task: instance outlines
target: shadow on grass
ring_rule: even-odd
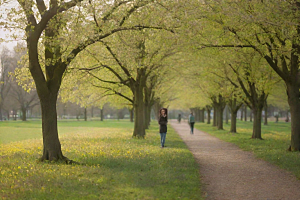
[[[195,199],[199,199],[200,191],[198,168],[192,156],[188,150],[174,148],[164,149],[149,147],[151,151],[146,151],[141,154],[136,152],[126,155],[108,155],[89,157],[77,155],[76,160],[83,165],[66,165],[58,163],[44,163],[33,164],[35,171],[28,172],[20,180],[30,186],[25,188],[20,185],[17,186],[25,190],[24,192],[20,193],[22,198],[49,199],[147,199],[176,199],[180,198]],[[16,164],[22,168],[24,167],[16,161],[22,158],[28,160],[29,164],[36,156],[36,154],[18,153],[11,157],[6,167],[10,168],[12,163]],[[77,154],[70,154],[71,158]]]

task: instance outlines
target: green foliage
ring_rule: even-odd
[[[262,132],[264,136],[264,140],[250,139],[252,134],[252,128],[253,124],[250,122],[237,121],[237,133],[229,133],[230,128],[230,124],[224,124],[224,130],[217,130],[209,124],[195,124],[195,127],[198,129],[206,132],[225,141],[236,144],[239,147],[244,150],[253,152],[257,157],[265,160],[280,167],[289,171],[295,174],[298,179],[300,179],[300,171],[299,167],[300,163],[299,157],[299,153],[287,151],[287,149],[290,144],[290,131],[291,127],[290,123],[281,122],[277,123],[273,122],[269,122],[267,126],[262,126]]]
[[[83,165],[70,165],[51,163],[37,163],[36,160],[42,151],[42,139],[30,139],[23,141],[17,141],[0,145],[0,191],[2,199],[103,199],[201,199],[199,169],[192,155],[180,138],[171,128],[168,132],[166,142],[167,148],[163,149],[159,148],[160,138],[158,131],[158,126],[155,122],[146,134],[147,140],[139,140],[131,138],[132,132],[132,122],[123,122],[109,121],[104,123],[99,121],[90,122],[62,121],[59,126],[63,133],[60,138],[62,143],[65,156],[73,158]],[[1,124],[1,128],[19,128],[19,135],[28,135],[33,130],[41,127],[40,122],[21,123],[17,122]]]

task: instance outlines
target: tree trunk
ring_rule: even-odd
[[[228,107],[226,104],[225,109],[225,123],[228,124],[229,122],[229,114]]]
[[[232,133],[236,133],[237,132],[236,129],[237,115],[237,109],[235,112],[231,112],[231,123],[230,132]]]
[[[251,109],[253,110],[254,117],[253,128],[253,133],[251,138],[254,139],[262,139],[261,132],[261,126],[262,112],[262,108],[255,108]]]
[[[300,149],[300,122],[299,124],[300,118],[300,108],[299,95],[300,95],[298,86],[294,84],[287,84],[288,99],[289,107],[290,105],[291,121],[291,145],[289,148],[289,150],[294,151],[299,151]]]
[[[224,106],[220,105],[218,108],[217,115],[217,126],[218,130],[223,130],[223,118]]]
[[[104,117],[103,110],[103,108],[100,108],[100,121],[103,121]]]
[[[217,126],[217,112],[218,112],[216,107],[214,104],[213,111],[214,109],[213,116],[213,126]]]
[[[130,122],[134,122],[134,109],[132,107],[130,110]]]
[[[149,129],[150,121],[151,106],[149,105],[145,105],[144,112],[145,110],[145,129]]]
[[[91,110],[91,116],[93,119],[93,113],[94,107],[92,105]]]
[[[252,120],[253,116],[253,112],[251,108],[250,111],[250,122],[254,121]]]
[[[211,119],[211,107],[210,106],[206,106],[207,116],[207,124],[210,124],[211,122],[210,123]]]
[[[241,110],[241,115],[240,120],[243,121],[244,107],[244,106],[243,104],[240,110]]]
[[[57,114],[56,107],[57,95],[55,94],[51,94],[47,97],[49,98],[40,99],[41,104],[42,116],[42,121],[43,143],[43,155],[41,158],[42,162],[44,160],[55,161],[59,160],[63,160],[67,159],[63,156],[61,149],[61,145],[58,137],[57,122]]]
[[[87,121],[87,108],[85,106],[84,111],[84,120]]]
[[[226,105],[223,97],[221,96],[223,95],[218,95],[218,100],[214,101],[214,105],[216,109],[217,113],[216,118],[216,123],[218,130],[223,130],[223,115],[224,109]]]
[[[236,133],[236,129],[237,117],[237,113],[240,108],[242,105],[241,103],[237,103],[237,100],[235,96],[233,99],[229,99],[228,106],[229,109],[231,113],[231,123],[230,132],[235,133]]]
[[[145,130],[145,113],[144,108],[145,110],[144,97],[144,89],[146,82],[145,84],[146,79],[145,74],[145,68],[139,68],[137,72],[138,75],[136,79],[136,83],[134,89],[134,96],[133,100],[134,104],[134,128],[133,137],[142,138],[144,138],[146,133]]]
[[[200,112],[200,108],[195,108],[190,110],[194,113],[195,119],[196,122],[200,122],[201,120]]]
[[[267,101],[266,99],[264,106],[264,114],[265,112],[264,117],[264,125],[268,125],[268,106]]]
[[[133,137],[144,138],[145,136],[145,113],[144,109],[145,109],[143,101],[143,95],[141,92],[140,94],[136,93],[135,98],[134,107],[134,128]]]
[[[23,105],[21,109],[22,111],[22,121],[26,121],[27,119],[27,114],[26,116],[27,113],[26,112],[27,110]]]
[[[200,111],[200,122],[203,122],[204,124],[205,121],[204,117],[205,119],[205,110],[203,107]]]

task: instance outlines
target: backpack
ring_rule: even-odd
[[[192,114],[191,116],[190,114],[189,119],[190,124],[191,122],[195,122],[195,118]]]

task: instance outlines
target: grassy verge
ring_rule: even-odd
[[[82,122],[60,123],[62,149],[65,156],[84,164],[82,165],[68,165],[53,163],[38,163],[37,158],[41,155],[42,147],[42,139],[32,139],[32,135],[35,130],[41,131],[39,122],[14,122],[12,129],[19,127],[19,132],[15,129],[15,136],[21,135],[27,135],[29,139],[18,141],[8,141],[0,146],[0,198],[6,199],[105,199],[201,199],[198,167],[192,155],[176,133],[170,128],[166,141],[167,148],[163,149],[159,148],[159,137],[157,125],[153,124],[147,132],[147,138],[143,140],[131,138],[133,125],[129,122],[108,122],[98,125],[102,122],[92,122],[87,126]],[[2,125],[0,127],[0,139],[5,126],[9,130],[9,125]]]
[[[290,140],[291,128],[290,123],[286,123],[282,122],[278,123],[271,122],[266,126],[262,125],[262,136],[264,140],[260,140],[250,139],[252,134],[252,122],[248,122],[238,121],[237,126],[237,130],[239,132],[235,134],[229,133],[230,128],[230,124],[224,124],[224,130],[218,130],[210,124],[199,123],[195,124],[195,128],[199,129],[221,139],[222,140],[233,143],[240,147],[242,149],[247,151],[251,151],[258,157],[289,171],[293,173],[300,179],[300,152],[290,152],[286,151],[290,144]]]

